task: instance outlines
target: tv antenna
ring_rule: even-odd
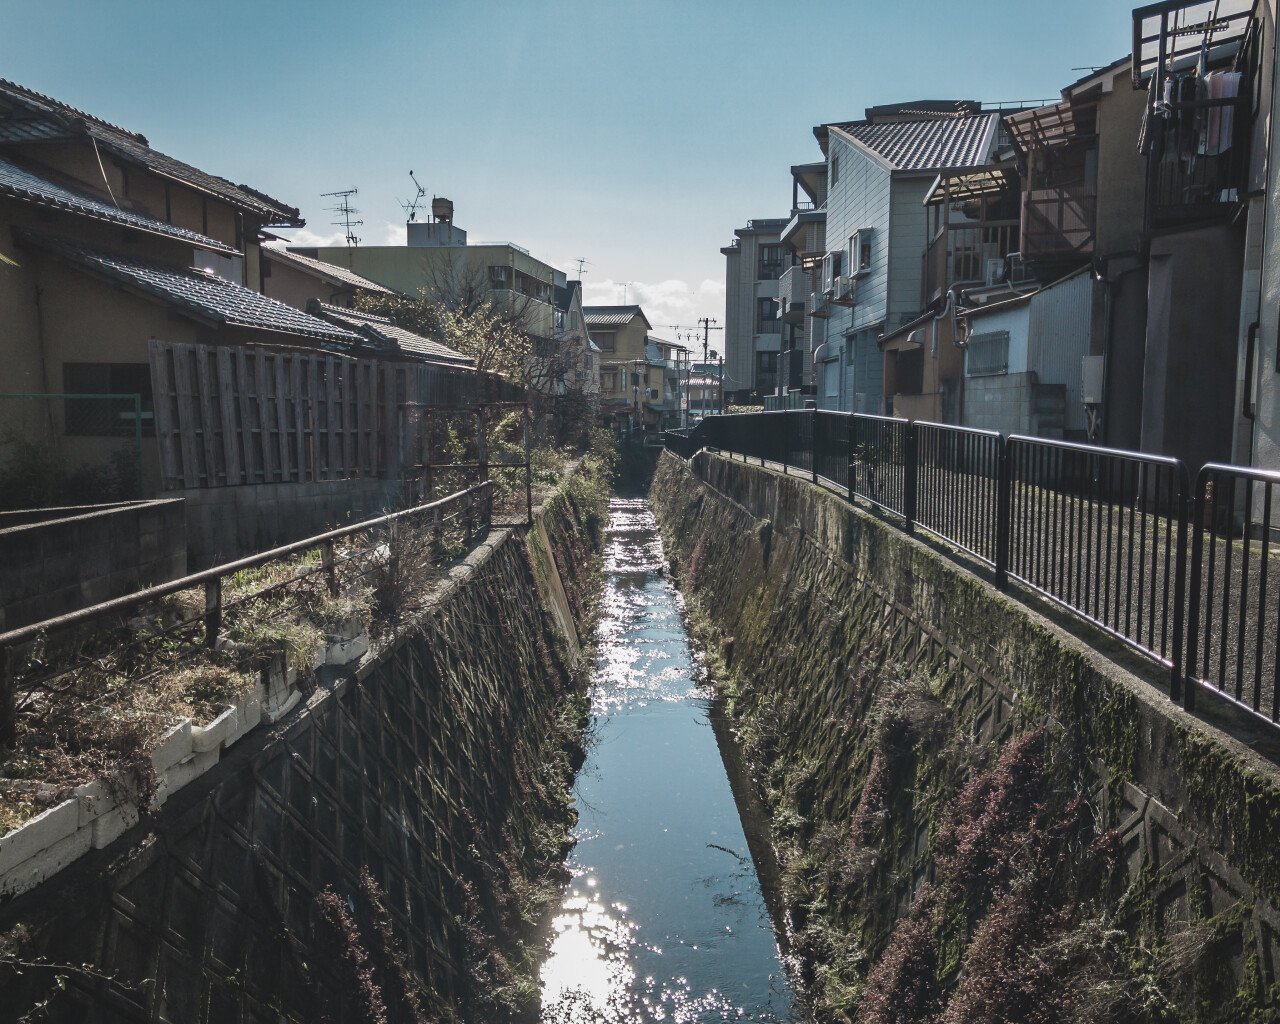
[[[403,200],[399,202],[406,214],[409,222],[414,222],[416,219],[416,214],[417,210],[422,203],[426,195],[426,190],[417,180],[412,170],[410,170],[409,175],[416,189],[416,193],[412,200]]]
[[[344,228],[346,242],[349,247],[354,247],[359,244],[360,238],[354,234],[354,228],[362,225],[363,221],[355,218],[360,211],[350,205],[350,196],[358,194],[358,188],[322,193],[322,197],[332,197],[338,200],[335,206],[327,208],[329,212],[338,214],[341,219],[330,223]]]
[[[588,265],[593,265],[591,262],[584,258],[580,257],[575,259],[578,265],[578,279],[580,280],[585,272],[584,267]]]

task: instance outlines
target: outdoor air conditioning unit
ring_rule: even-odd
[[[646,400],[656,400],[658,397],[658,391],[654,388],[645,388],[645,396]]]
[[[988,258],[985,262],[984,281],[987,286],[994,286],[1006,280],[1006,264],[1004,258]]]
[[[841,274],[836,277],[835,282],[833,302],[850,307],[854,305],[855,298],[855,286],[854,279],[847,275]]]

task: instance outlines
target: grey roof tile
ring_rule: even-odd
[[[55,182],[33,171],[0,157],[0,195],[7,195],[23,201],[188,242],[199,247],[231,254],[238,252],[233,248],[196,232],[176,226],[135,211],[123,209],[81,190]]]
[[[292,335],[324,342],[358,343],[363,339],[354,332],[319,319],[239,285],[200,271],[138,260],[24,232],[20,238],[87,271],[131,287],[201,319],[224,325]]]
[[[318,302],[317,307],[325,318],[351,328],[365,336],[379,339],[392,344],[401,350],[436,361],[465,365],[474,365],[474,360],[453,349],[400,327],[388,318]]]
[[[638,315],[645,321],[647,330],[651,327],[640,306],[636,305],[616,305],[612,306],[583,306],[583,321],[589,326],[618,326],[625,325]]]
[[[86,136],[125,159],[141,164],[156,173],[215,196],[232,205],[261,216],[265,225],[302,226],[299,211],[256,190],[208,173],[151,148],[145,136],[125,129],[50,97],[7,80],[0,79],[0,102],[22,111],[17,115],[11,115],[0,123],[36,120],[59,126],[65,133]]]
[[[279,258],[284,262],[292,264],[308,272],[315,273],[340,284],[380,294],[395,295],[395,291],[343,267],[304,255],[276,245],[267,245],[262,248],[263,255],[268,258]]]
[[[978,166],[986,162],[999,118],[998,114],[978,115],[878,123],[863,121],[829,124],[879,156],[897,170],[918,171]]]

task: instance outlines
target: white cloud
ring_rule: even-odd
[[[286,245],[309,247],[323,247],[336,246],[345,244],[345,236],[343,232],[337,231],[326,234],[319,233],[305,227],[282,235]]]
[[[708,315],[722,316],[725,287],[723,282],[705,279],[695,287],[685,280],[671,279],[655,282],[634,281],[624,282],[610,279],[584,282],[584,305],[616,305],[625,302],[641,305],[657,333],[674,336],[671,325],[691,329],[700,317]]]

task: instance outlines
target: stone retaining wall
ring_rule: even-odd
[[[1038,611],[997,591],[946,556],[807,482],[703,452],[689,463],[665,454],[651,493],[667,549],[704,639],[721,660],[720,676],[773,817],[793,942],[822,1019],[871,1021],[1120,1020],[1276,1020],[1280,946],[1280,784],[1275,766],[1220,730],[1185,713],[1160,693],[1161,678],[1112,646],[1104,654]],[[1119,1002],[1141,991],[1153,1002],[1143,1008]]]
[[[182,722],[153,756],[158,795],[144,818],[97,783],[50,811],[37,839],[55,841],[43,850],[9,849],[44,878],[70,858],[73,864],[0,907],[0,1015],[19,1014],[52,995],[50,1020],[241,1022],[370,1020],[359,963],[369,967],[389,1021],[486,1019],[497,990],[521,980],[502,968],[501,948],[521,910],[516,886],[558,864],[563,850],[546,843],[567,828],[568,759],[558,718],[582,681],[575,648],[550,610],[549,575],[555,577],[557,606],[579,613],[598,536],[568,487],[545,505],[535,532],[496,531],[449,574],[425,611],[390,643],[366,652],[359,637],[338,645],[309,693],[283,672],[268,675],[258,693],[202,730]],[[92,967],[91,971],[33,966],[18,973],[4,966],[5,945],[26,959]]]

